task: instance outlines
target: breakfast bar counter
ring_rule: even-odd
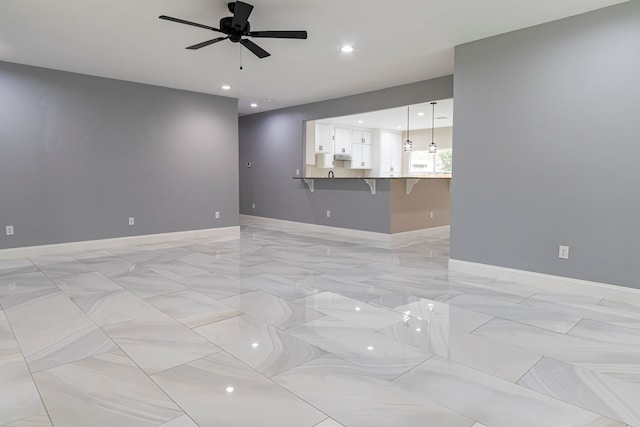
[[[414,176],[392,177],[369,176],[363,177],[327,177],[309,176],[301,177],[297,176],[292,178],[301,181],[301,186],[307,189],[309,199],[327,206],[332,205],[333,209],[326,209],[328,219],[333,211],[340,212],[351,208],[349,201],[357,196],[361,198],[357,193],[366,191],[370,193],[369,197],[382,198],[384,209],[388,214],[388,227],[390,234],[450,225],[451,199],[450,190],[451,174],[427,174]]]

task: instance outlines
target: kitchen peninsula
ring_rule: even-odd
[[[369,197],[381,197],[386,198],[384,207],[388,206],[388,228],[390,234],[424,229],[442,226],[450,224],[451,201],[450,188],[451,177],[444,175],[439,176],[419,177],[340,177],[333,178],[323,177],[293,177],[301,182],[307,189],[310,199],[315,198],[319,200],[329,197],[336,199],[345,199],[345,209],[349,200],[354,198],[354,192],[369,194]]]
[[[341,208],[348,209],[350,199],[366,197],[383,198],[380,209],[388,210],[386,230],[391,234],[449,225],[451,213],[451,171],[436,171],[436,155],[412,157],[412,152],[403,150],[403,141],[407,138],[406,133],[396,129],[370,128],[342,124],[336,125],[322,121],[308,121],[305,125],[305,175],[293,177],[306,189],[311,205],[327,206],[333,202],[335,213],[327,209],[327,220],[332,215],[339,215]],[[417,138],[417,152],[422,155],[428,145],[425,132],[413,131]],[[452,134],[449,129],[439,130],[441,145],[450,151],[451,144],[444,139]],[[431,160],[424,169],[419,161],[425,157]],[[337,204],[341,199],[345,203]],[[318,212],[324,212],[321,207]]]

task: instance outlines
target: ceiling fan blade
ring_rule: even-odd
[[[253,6],[249,4],[240,1],[236,1],[234,8],[234,14],[232,22],[232,27],[239,31],[244,30],[248,20],[249,16],[253,10]]]
[[[262,59],[271,55],[269,53],[250,40],[246,39],[241,39],[240,43],[261,59]]]
[[[185,48],[187,49],[194,50],[202,48],[227,39],[229,37],[219,37],[214,39],[203,42],[187,47]]]
[[[218,32],[225,33],[224,32],[217,28],[184,20],[164,15],[162,15],[158,18],[165,20],[179,23],[193,26],[210,30]]]
[[[250,32],[248,35],[252,37],[265,38],[276,38],[299,39],[307,39],[307,31],[256,31],[254,32]]]

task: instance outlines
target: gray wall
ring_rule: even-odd
[[[456,259],[640,288],[640,165],[640,2],[633,2],[459,46],[455,50],[454,173],[452,197],[452,237],[451,258]],[[558,245],[570,245],[570,258],[565,261],[558,258]]]
[[[238,225],[238,187],[237,100],[0,62],[0,248],[5,248]],[[15,226],[15,236],[5,236],[5,225]],[[128,226],[129,216],[136,217],[136,226]],[[214,220],[214,211],[221,211],[221,219]]]
[[[311,194],[300,181],[292,179],[297,168],[304,174],[304,121],[389,108],[433,100],[449,98],[453,95],[453,76],[448,76],[435,79],[342,98],[293,107],[254,115],[242,116],[239,121],[240,155],[240,213],[245,214],[308,223],[386,233],[390,233],[390,186],[379,181],[376,195],[371,195],[368,187],[363,181],[326,183],[316,181],[317,192]],[[326,218],[326,210],[331,210],[331,218]],[[252,162],[251,169],[246,166],[246,162]],[[257,208],[252,208],[254,202]]]

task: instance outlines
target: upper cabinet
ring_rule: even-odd
[[[334,130],[334,153],[339,155],[342,154],[351,154],[352,136],[352,129],[336,127]]]
[[[332,128],[330,124],[325,123],[321,123],[315,122],[315,153],[329,153],[333,154],[333,141]]]
[[[329,124],[323,123],[315,123],[314,138],[314,144],[315,156],[314,163],[317,168],[326,169],[335,167],[334,155],[344,163],[339,163],[339,167],[343,167],[349,169],[372,169],[372,151],[371,147],[372,135],[370,131],[355,129],[344,127],[334,127]]]
[[[358,143],[367,144],[371,144],[371,137],[372,135],[370,131],[357,130],[353,130],[352,133],[352,143],[354,144]]]

